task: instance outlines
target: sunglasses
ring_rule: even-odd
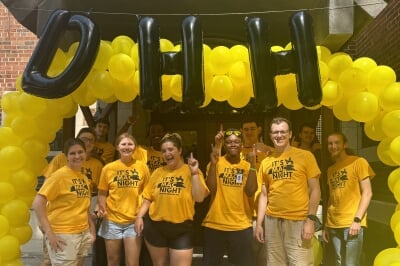
[[[238,137],[241,137],[242,134],[241,131],[237,130],[227,130],[229,131],[225,131],[224,134],[225,137],[230,137],[228,136],[234,135]]]

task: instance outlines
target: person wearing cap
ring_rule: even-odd
[[[233,128],[225,131],[220,130],[215,137],[216,144],[212,146],[212,151],[210,157],[210,162],[207,167],[207,176],[206,181],[211,193],[211,204],[208,212],[202,224],[204,227],[204,261],[206,266],[216,266],[221,264],[225,252],[227,252],[229,263],[236,265],[253,265],[253,254],[252,250],[253,228],[252,223],[254,194],[257,189],[255,150],[255,145],[252,152],[248,154],[249,162],[241,158],[241,153],[243,144],[242,139],[242,131]],[[220,156],[220,148],[221,144],[226,155]]]

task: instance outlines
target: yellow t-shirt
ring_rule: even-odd
[[[250,163],[244,160],[240,160],[239,164],[232,164],[228,162],[224,156],[219,158],[219,160],[216,166],[217,189],[215,197],[212,201],[210,208],[202,224],[206,227],[224,231],[235,231],[245,229],[252,226],[252,221],[253,209],[252,207],[253,197],[248,197],[244,190],[248,177],[250,167]],[[209,164],[207,167],[207,174],[208,172]]]
[[[330,193],[330,198],[329,200],[330,204],[327,209],[327,226],[333,228],[338,228],[349,227],[353,221],[361,199],[361,192],[359,182],[368,177],[374,177],[375,173],[364,158],[355,156],[351,156],[342,162],[336,163],[328,168],[327,173],[327,181]],[[362,226],[366,226],[366,214],[362,219],[361,224]]]
[[[90,202],[91,194],[89,181],[86,176],[79,172],[74,171],[67,166],[64,166],[49,176],[39,191],[38,194],[45,196],[48,200],[47,209],[48,218],[54,233],[59,233],[70,234],[83,232],[89,228],[88,219],[88,213],[90,206]]]
[[[97,188],[97,187],[100,177],[101,172],[103,167],[103,163],[97,159],[92,157],[89,158],[89,159],[82,163],[81,172],[86,175],[91,183],[91,186],[92,190]],[[50,176],[54,172],[67,164],[67,159],[64,153],[60,153],[55,156],[44,170],[43,169],[42,175],[46,178]]]
[[[103,168],[98,186],[99,190],[107,191],[108,195],[106,200],[108,219],[114,222],[124,224],[129,223],[133,223],[135,220],[140,200],[140,196],[150,177],[149,171],[147,166],[144,162],[137,160],[133,160],[131,164],[127,165],[121,162],[121,160],[117,160],[108,164]]]
[[[159,151],[156,150],[152,147],[146,147],[147,153],[147,164],[149,168],[151,174],[153,171],[159,167],[167,165],[166,164],[163,158],[162,153],[163,152]]]
[[[194,207],[195,201],[192,195],[192,178],[191,171],[188,165],[184,164],[180,169],[171,170],[166,166],[158,168],[152,173],[150,180],[143,193],[143,197],[151,201],[149,212],[150,219],[157,221],[166,221],[174,223],[180,223],[188,220],[192,220],[195,212]],[[204,180],[204,177],[201,171],[199,171],[199,177],[203,186],[208,190]]]
[[[258,171],[259,178],[262,178],[264,184],[266,185],[268,201],[266,212],[270,216],[292,220],[303,220],[307,217],[309,209],[309,202],[308,179],[316,177],[321,173],[315,158],[311,152],[297,148],[293,147],[282,153],[274,153],[263,160]]]
[[[111,162],[114,160],[116,151],[114,145],[109,142],[98,142],[98,140],[95,144],[94,151],[99,157],[101,157],[106,164]]]
[[[139,160],[145,163],[147,163],[148,158],[147,151],[146,149],[141,147],[142,146],[137,146],[134,151],[133,155],[132,156],[134,159]]]
[[[261,177],[257,176],[257,182],[258,188],[254,195],[254,199],[255,199],[252,207],[253,209],[253,217],[257,217],[258,203],[259,193],[260,195],[261,191],[263,181],[262,181]],[[258,151],[256,153],[256,169],[258,170],[262,161],[263,160],[267,157],[267,153]],[[253,147],[243,147],[242,150],[241,155],[241,159],[248,161],[247,158],[247,154],[253,151]]]

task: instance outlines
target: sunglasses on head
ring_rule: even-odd
[[[225,131],[224,134],[225,137],[230,137],[228,136],[234,135],[238,137],[241,137],[242,134],[241,131],[237,130],[227,130],[229,131]]]

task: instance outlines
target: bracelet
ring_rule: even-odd
[[[256,173],[257,169],[255,168],[251,167],[250,166],[249,171],[255,171]]]

